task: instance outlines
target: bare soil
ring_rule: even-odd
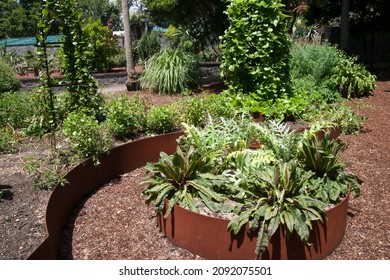
[[[140,168],[100,187],[93,193],[81,201],[70,217],[65,227],[59,255],[64,259],[202,259],[201,258],[173,245],[161,235],[157,227],[153,208],[145,205],[141,192],[144,186],[140,183],[146,175],[144,168]],[[351,106],[360,114],[368,117],[362,132],[356,136],[339,136],[350,145],[343,155],[343,159],[351,164],[348,168],[364,180],[360,197],[351,199],[349,204],[346,234],[341,244],[328,259],[335,260],[343,259],[368,260],[390,259],[390,147],[389,143],[390,137],[389,125],[390,121],[390,81],[378,81],[376,90],[372,96],[351,102]],[[50,190],[34,190],[32,179],[23,169],[23,160],[27,154],[45,152],[50,144],[44,139],[39,141],[28,139],[19,145],[17,154],[0,154],[0,187],[6,194],[0,201],[0,259],[26,259],[42,241],[45,236],[44,218],[46,205],[50,195]],[[157,104],[161,104],[174,101],[176,97],[168,96],[157,96],[142,92]]]

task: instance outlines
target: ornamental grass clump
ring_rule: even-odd
[[[197,58],[194,54],[178,49],[167,48],[147,59],[145,70],[140,80],[140,84],[143,89],[148,89],[153,92],[165,94],[176,94],[191,88],[192,87],[197,84],[199,72]]]

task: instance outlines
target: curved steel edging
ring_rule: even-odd
[[[45,221],[47,236],[37,249],[32,252],[28,259],[57,259],[59,254],[59,243],[66,220],[81,199],[92,191],[120,175],[126,173],[143,166],[149,161],[157,161],[161,151],[168,153],[174,153],[176,148],[176,139],[183,134],[182,131],[136,140],[117,147],[111,150],[108,155],[105,155],[100,158],[101,165],[95,167],[90,159],[77,166],[68,173],[64,178],[70,183],[65,186],[56,186],[51,195],[47,204]]]

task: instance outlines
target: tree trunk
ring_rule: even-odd
[[[340,33],[340,46],[343,50],[347,51],[349,46],[349,10],[350,0],[342,0],[341,18]]]
[[[130,22],[129,11],[129,7],[128,0],[121,0],[122,8],[123,19],[124,29],[124,43],[126,59],[126,67],[127,75],[126,86],[128,91],[135,90],[136,90],[136,73],[134,63],[132,50],[131,33]]]

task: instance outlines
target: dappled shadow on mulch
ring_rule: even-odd
[[[199,259],[201,258],[173,245],[162,236],[156,225],[156,220],[153,209],[145,205],[141,192],[144,187],[140,184],[146,173],[142,168],[124,175],[120,179],[113,181],[102,187],[82,202],[69,219],[67,226],[64,232],[61,253],[63,258],[72,259]],[[390,116],[390,82],[378,82],[378,87],[374,95],[351,102],[351,106],[360,114],[368,117],[361,134],[354,136],[341,135],[341,139],[349,143],[349,148],[343,153],[343,160],[351,165],[347,168],[364,180],[360,197],[351,198],[348,210],[347,228],[345,236],[341,244],[327,259],[333,260],[350,259],[358,260],[381,259],[390,259],[390,166],[389,126]]]

